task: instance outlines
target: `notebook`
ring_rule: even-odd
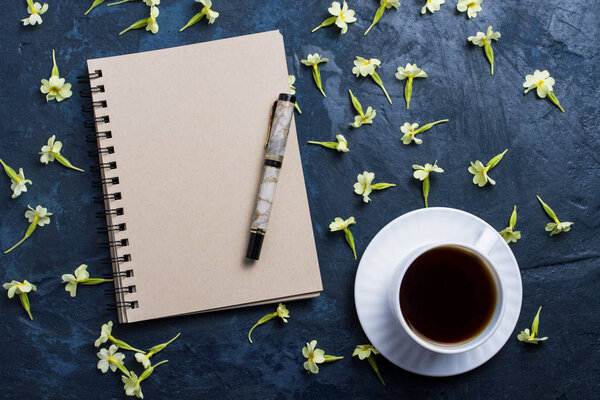
[[[292,123],[269,224],[259,261],[251,262],[245,258],[251,220],[264,162],[264,149],[271,109],[279,94],[290,92],[283,39],[278,30],[251,35],[147,52],[88,60],[91,104],[98,148],[103,196],[109,240],[119,322],[128,323],[157,318],[314,297],[323,291],[295,127]]]

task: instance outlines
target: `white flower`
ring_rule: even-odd
[[[330,14],[337,17],[335,21],[336,26],[341,27],[341,34],[346,34],[348,27],[348,23],[352,23],[356,21],[356,17],[354,17],[355,11],[348,8],[346,1],[343,2],[343,6],[341,8],[339,2],[334,1],[331,6],[328,10]]]
[[[82,264],[74,271],[74,275],[72,274],[62,274],[62,282],[66,284],[65,291],[69,292],[71,297],[76,297],[77,285],[81,282],[89,279],[89,273],[87,270],[87,264]]]
[[[150,16],[147,21],[146,30],[146,31],[150,31],[154,34],[158,33],[159,27],[156,18],[157,18],[159,14],[159,10],[157,6],[152,6],[150,12]]]
[[[160,4],[160,0],[144,0],[144,3],[148,6],[156,6]]]
[[[395,76],[398,80],[403,80],[407,78],[411,79],[416,78],[424,78],[428,76],[422,69],[418,68],[416,64],[407,63],[405,67],[398,67]]]
[[[357,76],[362,75],[364,78],[368,75],[372,75],[375,73],[375,69],[381,65],[381,61],[373,58],[368,60],[362,57],[357,56],[354,62],[354,66],[351,72]]]
[[[219,13],[211,9],[212,5],[212,1],[210,0],[197,0],[195,1],[199,2],[204,5],[202,12],[205,13],[207,19],[209,24],[213,24],[214,23],[216,18],[218,18],[219,14]]]
[[[363,125],[364,124],[372,124],[374,119],[376,115],[376,110],[375,110],[370,106],[368,106],[366,112],[362,115],[356,115],[355,118],[354,122],[350,125],[356,128],[357,128]]]
[[[434,162],[434,164],[426,163],[425,166],[417,165],[416,164],[412,166],[415,170],[413,174],[413,178],[423,181],[428,177],[431,172],[443,173],[444,171],[443,169],[437,166],[437,162]]]
[[[97,364],[97,368],[103,372],[101,373],[106,373],[110,367],[111,372],[115,372],[120,364],[122,364],[125,357],[124,353],[117,352],[118,347],[112,344],[109,349],[102,349],[96,354],[99,359]]]
[[[487,175],[489,168],[483,165],[481,161],[477,160],[474,164],[472,161],[468,171],[474,175],[473,179],[473,183],[481,187],[488,183],[488,182],[494,186],[496,182],[492,178]]]
[[[463,12],[467,11],[468,18],[472,18],[476,17],[477,13],[482,10],[481,5],[484,0],[459,0],[456,7],[458,11]]]
[[[535,70],[533,74],[528,75],[527,74],[523,86],[525,89],[524,93],[526,93],[535,88],[536,88],[537,95],[541,98],[545,98],[548,94],[553,91],[553,86],[555,82],[554,78],[552,78],[547,70],[541,71]]]
[[[23,26],[29,25],[42,24],[43,21],[40,14],[44,14],[48,9],[48,4],[44,3],[43,6],[38,2],[34,2],[33,5],[33,10],[28,4],[27,11],[30,14],[28,18],[22,19]]]
[[[365,171],[357,176],[357,181],[354,185],[354,191],[355,193],[363,196],[363,201],[367,204],[370,200],[369,195],[372,191],[372,187],[371,184],[374,178],[375,174],[371,172]]]
[[[142,364],[145,370],[151,366],[151,362],[148,355],[146,354],[140,353],[136,353],[135,356],[136,361]]]
[[[347,141],[343,135],[339,134],[337,136],[336,134],[337,143],[336,150],[339,152],[348,152],[349,150],[347,146]]]
[[[40,162],[46,164],[55,161],[55,154],[60,154],[62,147],[62,142],[58,141],[55,141],[56,137],[55,134],[48,139],[46,146],[45,144],[41,149],[41,153]]]
[[[140,382],[141,382],[138,377],[134,372],[130,371],[130,375],[129,377],[122,375],[122,381],[124,384],[124,389],[127,396],[135,396],[143,399],[143,394],[141,389]]]
[[[422,140],[418,138],[414,137],[417,133],[414,132],[418,129],[419,125],[420,124],[416,123],[411,124],[407,122],[400,128],[402,133],[404,133],[404,134],[401,139],[404,144],[407,145],[411,143],[413,141],[417,144],[421,144]]]
[[[28,205],[29,210],[25,212],[25,216],[31,224],[36,221],[38,226],[43,226],[50,223],[50,219],[49,216],[54,215],[46,210],[48,209],[41,206],[37,205],[35,210]]]
[[[288,76],[290,88],[290,94],[294,95],[296,93],[296,89],[294,86],[294,85],[296,78],[294,75],[290,75]]]
[[[113,324],[110,320],[107,324],[103,324],[101,328],[101,334],[99,338],[95,341],[95,347],[99,347],[101,344],[106,343],[111,336]]]
[[[319,371],[317,364],[325,362],[325,354],[323,350],[314,348],[318,341],[314,340],[309,343],[302,349],[302,354],[307,360],[303,365],[305,369],[314,374],[318,373]]]
[[[432,13],[433,13],[440,10],[440,6],[445,3],[445,0],[424,0],[427,2],[426,3],[421,10],[421,14],[425,14],[427,10]]]
[[[301,60],[301,63],[307,66],[315,66],[321,63],[323,63],[329,61],[327,58],[322,57],[317,53],[313,53],[315,54],[308,54],[306,59],[305,60]]]
[[[4,283],[3,288],[7,290],[8,298],[13,298],[15,294],[19,295],[23,293],[28,293],[32,291],[36,291],[37,290],[36,286],[30,283],[26,279],[22,282],[16,281],[14,280],[9,283]]]
[[[49,80],[43,78],[41,81],[40,91],[44,94],[46,94],[46,100],[49,101],[55,99],[58,103],[72,96],[71,85],[70,83],[65,83],[65,78],[60,78],[54,75],[49,78]]]
[[[374,355],[380,354],[379,352],[374,346],[370,345],[358,345],[355,349],[352,356],[358,356],[360,360],[363,360],[371,356],[371,353],[376,354]]]
[[[15,198],[19,196],[23,192],[27,192],[27,189],[26,184],[32,184],[32,180],[25,179],[24,173],[22,168],[19,168],[19,171],[17,175],[17,180],[11,178],[11,190],[13,190],[13,193],[12,198]]]
[[[489,44],[491,43],[491,40],[498,40],[502,35],[498,32],[494,32],[492,26],[488,26],[486,35],[482,32],[477,32],[476,36],[469,36],[467,40],[480,47],[483,47],[486,43]]]
[[[380,0],[380,6],[387,8],[385,9],[389,9],[393,6],[396,10],[400,5],[400,4],[398,0]]]
[[[343,230],[348,228],[349,225],[354,224],[356,223],[354,218],[352,216],[345,220],[339,217],[336,217],[334,221],[330,223],[329,227],[331,232]]]

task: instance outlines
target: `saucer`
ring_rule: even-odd
[[[355,301],[358,317],[364,331],[370,341],[389,361],[406,370],[420,375],[441,377],[460,374],[476,368],[486,362],[500,350],[512,334],[520,313],[522,297],[522,287],[520,271],[514,255],[504,240],[489,224],[469,213],[451,208],[432,207],[416,210],[403,215],[389,223],[377,233],[362,256],[356,275],[355,288]],[[487,256],[496,268],[506,299],[505,311],[497,329],[489,339],[476,348],[459,354],[441,354],[426,349],[415,342],[404,330],[390,309],[388,298],[388,287],[394,271],[401,259],[412,250],[431,243],[450,241],[474,246],[483,235],[492,239]]]

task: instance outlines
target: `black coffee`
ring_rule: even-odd
[[[457,246],[441,246],[427,251],[414,260],[405,273],[400,288],[400,306],[405,320],[414,333],[428,341],[440,345],[459,345],[468,341],[479,335],[484,330],[491,320],[495,311],[497,295],[495,281],[485,261],[475,254],[465,248]]]

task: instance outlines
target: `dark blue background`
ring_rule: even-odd
[[[94,343],[102,323],[117,317],[105,308],[104,287],[82,287],[74,300],[65,291],[59,277],[85,262],[94,277],[109,270],[101,262],[108,254],[97,246],[106,238],[96,233],[95,212],[103,209],[91,199],[101,191],[91,187],[91,165],[80,106],[86,101],[76,95],[62,103],[47,102],[39,91],[40,79],[51,76],[51,49],[55,47],[60,73],[80,91],[75,77],[84,73],[86,59],[162,48],[276,29],[284,34],[290,72],[297,76],[298,100],[303,112],[296,119],[324,287],[320,298],[287,304],[292,315],[287,325],[274,321],[254,331],[255,345],[248,344],[245,334],[258,318],[275,309],[269,306],[168,319],[115,327],[115,336],[143,349],[158,344],[181,332],[183,336],[152,360],[170,359],[142,384],[147,398],[373,398],[599,398],[599,394],[600,204],[598,183],[600,144],[597,125],[600,118],[598,1],[484,1],[483,10],[473,21],[455,10],[455,0],[449,0],[436,14],[419,15],[423,0],[405,0],[398,11],[389,10],[366,37],[362,37],[378,5],[378,1],[350,2],[359,19],[343,37],[334,26],[310,33],[327,15],[328,1],[215,1],[214,9],[222,13],[213,26],[203,21],[180,34],[178,30],[202,6],[190,0],[162,0],[158,35],[136,30],[118,38],[117,33],[148,14],[141,1],[108,8],[103,5],[83,17],[91,1],[51,1],[42,26],[22,27],[19,21],[27,15],[25,1],[6,2],[2,5],[0,80],[0,157],[15,168],[23,167],[34,186],[17,200],[10,199],[9,179],[0,177],[0,246],[4,251],[22,237],[28,222],[22,217],[27,205],[42,204],[55,214],[50,225],[39,229],[22,247],[0,258],[0,280],[28,279],[39,287],[30,297],[35,321],[29,321],[17,300],[1,296],[0,398],[99,399],[124,397],[119,376],[99,374]],[[337,216],[357,218],[353,230],[360,256],[374,235],[393,218],[422,206],[420,184],[412,178],[411,164],[437,161],[447,172],[432,178],[430,205],[454,207],[476,214],[499,230],[506,227],[513,205],[517,203],[522,240],[511,245],[522,270],[524,293],[522,313],[515,332],[497,356],[476,370],[457,377],[434,379],[409,374],[378,356],[379,367],[388,386],[382,387],[366,362],[350,358],[355,345],[367,342],[355,314],[353,290],[356,265],[341,235],[328,233],[328,223]],[[557,82],[553,89],[567,112],[563,114],[548,101],[523,92],[524,77],[537,69],[548,69]],[[54,164],[43,166],[36,153],[52,133],[64,142],[63,154],[88,172],[81,174]],[[312,338],[329,354],[344,355],[346,359],[322,367],[319,375],[306,375],[300,348]],[[380,89],[369,79],[353,77],[351,69],[356,55],[381,59],[380,75],[395,104],[389,105]],[[510,150],[491,174],[498,185],[477,188],[466,170],[471,160],[485,161],[506,148]],[[491,77],[483,49],[468,44],[466,38],[491,25],[503,35],[494,45],[497,75]],[[351,189],[357,174],[365,170],[376,172],[376,180],[399,185],[375,194],[366,206]],[[393,78],[397,67],[414,61],[430,75],[415,81],[410,113],[405,108],[402,83]],[[451,121],[424,133],[422,146],[403,146],[399,127],[405,122],[425,123],[445,118]],[[562,219],[575,222],[572,231],[550,238],[543,228],[548,220],[534,195],[540,194]],[[347,91],[350,87],[365,107],[371,104],[378,112],[373,125],[354,130],[348,126],[354,114]],[[518,331],[529,326],[538,306],[544,305],[539,332],[550,339],[537,347],[516,341]],[[322,98],[301,59],[316,51],[331,60],[320,67],[327,99]],[[308,140],[332,140],[338,132],[347,136],[351,153],[341,154],[304,143]],[[166,271],[164,285],[175,285],[186,276],[169,276]],[[126,365],[140,371],[129,352]],[[269,62],[252,58],[248,63]]]

